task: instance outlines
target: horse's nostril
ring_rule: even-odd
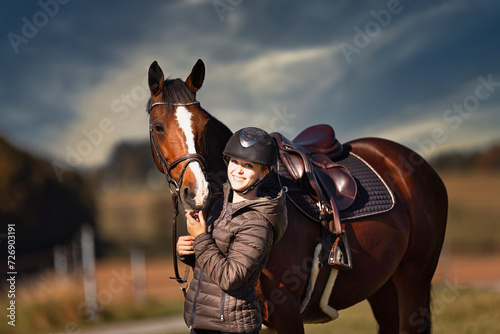
[[[182,192],[182,194],[186,200],[187,199],[189,198],[189,188],[187,187],[183,187]]]

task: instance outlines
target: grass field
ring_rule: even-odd
[[[500,291],[470,289],[459,286],[439,284],[433,288],[432,317],[434,333],[452,334],[487,333],[500,333],[500,313],[498,309],[500,305]],[[78,319],[78,312],[81,299],[74,292],[70,292],[63,288],[59,293],[48,300],[36,302],[34,296],[30,305],[24,304],[28,300],[22,300],[24,305],[20,308],[16,328],[7,328],[4,323],[0,324],[0,333],[18,333],[22,334],[33,333],[74,333],[97,326]],[[128,297],[119,298],[111,303],[104,306],[101,312],[101,323],[108,323],[148,318],[155,318],[180,313],[182,309],[182,300],[179,291],[175,291],[176,298],[169,301],[155,301],[143,306],[138,306]],[[338,319],[327,324],[311,325],[306,325],[306,333],[310,334],[345,333],[353,334],[376,333],[377,327],[369,306],[367,302],[362,302],[346,310],[340,310]],[[188,334],[187,328],[185,331],[173,332],[166,330],[163,334]]]
[[[448,191],[449,201],[449,214],[446,238],[453,253],[467,254],[474,253],[500,252],[500,174],[487,175],[473,174],[446,174],[442,176]]]
[[[462,289],[458,287],[449,287],[441,285],[435,287],[433,291],[433,299],[431,303],[433,327],[433,332],[443,334],[496,333],[500,333],[500,313],[498,309],[500,305],[500,293],[484,290]],[[375,333],[377,326],[367,302],[363,302],[353,307],[340,312],[340,318],[326,325],[306,325],[306,333],[311,334],[352,333],[352,334]]]
[[[449,193],[449,217],[447,234],[434,294],[433,315],[435,333],[500,333],[500,290],[471,289],[472,286],[491,286],[500,282],[500,270],[496,269],[500,261],[500,175],[464,175],[450,174],[442,176]],[[83,311],[83,288],[81,279],[57,278],[52,273],[46,273],[23,281],[22,274],[18,276],[16,296],[16,328],[9,327],[5,318],[0,324],[0,333],[54,333],[58,331],[73,333],[88,326]],[[166,255],[156,259],[148,259],[148,302],[142,304],[134,302],[131,280],[121,280],[121,286],[111,285],[118,272],[127,277],[131,276],[128,260],[103,260],[98,263],[97,272],[100,307],[100,319],[98,323],[115,322],[133,319],[159,317],[182,312],[182,295],[175,283],[168,279],[172,272]],[[123,247],[137,243],[147,245],[150,237],[157,243],[166,231],[164,224],[171,219],[167,211],[169,198],[163,194],[159,201],[157,193],[140,190],[118,192],[108,192],[100,195],[100,231],[109,243],[115,238]],[[307,326],[307,333],[375,333],[376,325],[368,305],[365,301],[349,309],[340,311],[340,318],[328,324]],[[7,293],[0,294],[0,304],[3,308],[7,300]],[[438,285],[448,281],[448,286]],[[450,280],[453,288],[450,294]]]
[[[434,287],[433,298],[431,305],[433,311],[432,320],[433,333],[442,334],[471,334],[500,333],[500,314],[498,310],[500,306],[500,292],[481,290],[464,289],[456,287],[441,286]],[[377,325],[372,315],[369,304],[365,301],[345,310],[340,311],[338,319],[326,324],[315,324],[305,325],[306,334],[330,334],[334,333],[363,334],[377,332]],[[187,331],[174,333],[177,334],[186,334]]]

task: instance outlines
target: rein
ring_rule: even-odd
[[[150,121],[150,140],[155,154],[163,169],[163,172],[169,185],[169,188],[172,195],[172,200],[174,208],[172,230],[172,250],[175,276],[168,278],[176,280],[185,297],[186,296],[187,282],[187,277],[189,273],[189,268],[187,265],[186,267],[184,279],[180,277],[178,268],[176,252],[177,232],[177,221],[176,219],[179,213],[179,194],[183,181],[184,174],[188,166],[192,162],[198,162],[200,165],[205,178],[207,178],[206,167],[206,162],[203,156],[197,153],[189,153],[179,157],[168,163],[160,149],[154,130]],[[201,103],[198,101],[186,103],[157,102],[152,104],[149,109],[149,113],[155,106],[162,105],[187,106]],[[170,174],[172,169],[185,160],[186,162],[182,169],[177,181],[172,178]]]

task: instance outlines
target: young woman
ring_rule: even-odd
[[[261,271],[266,264],[271,247],[281,238],[287,228],[287,218],[284,194],[280,186],[275,172],[278,154],[277,146],[273,138],[263,130],[256,128],[245,128],[236,132],[229,140],[223,153],[226,161],[228,182],[224,186],[224,194],[206,220],[201,212],[187,211],[186,216],[189,235],[178,238],[177,250],[180,260],[194,267],[194,276],[191,282],[186,296],[184,318],[192,334],[233,333],[258,333],[262,324],[262,319],[256,287]]]

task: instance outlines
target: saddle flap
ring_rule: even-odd
[[[305,169],[306,169],[304,157],[300,152],[294,149],[294,143],[290,141],[280,133],[274,132],[269,134],[276,140],[279,150],[280,159],[285,167],[292,178],[296,181],[300,180],[304,175]]]
[[[355,180],[350,173],[344,166],[333,163],[326,155],[322,160],[312,160],[314,173],[316,178],[319,182],[323,191],[328,198],[333,198],[338,210],[342,210],[346,209],[354,203],[357,193],[357,185]],[[316,159],[320,155],[315,155]]]
[[[305,167],[303,159],[298,155],[288,152],[280,151],[280,157],[283,164],[292,178],[296,181],[300,180],[304,176]]]

